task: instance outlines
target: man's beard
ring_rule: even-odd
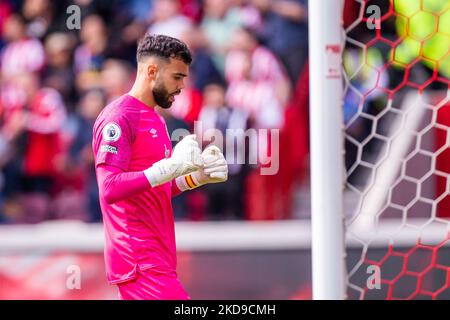
[[[175,95],[179,93],[179,91],[177,91],[171,94],[169,94],[163,83],[157,83],[153,89],[152,91],[154,99],[157,105],[165,109],[166,109],[170,108],[173,102],[169,100],[170,97]]]

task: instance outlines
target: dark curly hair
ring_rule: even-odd
[[[161,58],[169,60],[169,58],[173,58],[181,60],[186,64],[190,64],[192,60],[191,54],[189,49],[185,43],[175,38],[163,35],[153,35],[148,33],[139,41],[137,51],[137,62],[142,61],[143,58],[154,55]]]

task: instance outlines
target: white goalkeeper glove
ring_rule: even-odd
[[[167,159],[163,159],[155,163],[149,168],[143,171],[152,187],[161,185],[178,177],[188,174],[197,170],[203,166],[203,161],[201,155],[201,150],[196,139],[196,134],[192,134],[185,137],[175,146],[171,157]]]
[[[190,190],[198,187],[205,184],[212,183],[216,183],[225,182],[228,178],[228,167],[227,163],[223,154],[218,147],[214,146],[209,146],[203,151],[201,155],[204,165],[203,167],[194,172],[190,174],[179,177],[175,180],[178,187],[181,191]]]

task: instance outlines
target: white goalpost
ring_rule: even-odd
[[[311,194],[312,258],[313,299],[344,299],[346,287],[343,208],[342,204],[344,180],[343,153],[342,103],[341,105],[343,91],[341,73],[341,55],[343,46],[341,28],[341,15],[343,8],[343,0],[315,0],[309,2],[309,37],[310,77],[310,122]]]

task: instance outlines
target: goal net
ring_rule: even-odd
[[[346,0],[344,4],[342,41],[343,89],[344,164],[343,217],[345,221],[346,257],[345,296],[350,299],[450,299],[450,219],[450,93],[450,0]]]

